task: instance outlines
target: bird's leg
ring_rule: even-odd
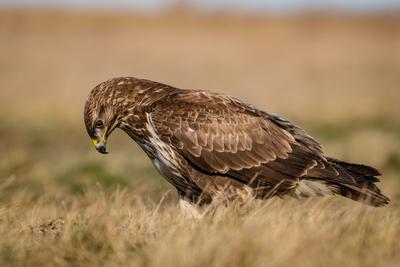
[[[191,202],[187,200],[182,196],[180,196],[179,199],[179,205],[182,212],[185,218],[192,219],[198,219],[202,218],[203,214],[201,213],[200,208],[196,204]]]

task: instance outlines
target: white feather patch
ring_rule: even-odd
[[[333,188],[331,188],[325,183],[320,181],[306,180],[301,180],[297,185],[295,189],[294,190],[295,195],[299,196],[300,197],[307,197],[320,196],[333,195],[334,193]]]
[[[199,211],[199,207],[181,198],[179,200],[179,205],[185,217],[189,219],[200,219],[202,216],[201,212]]]
[[[152,119],[150,114],[146,114],[146,115],[148,122],[146,126],[146,127],[150,134],[149,140],[154,147],[156,151],[158,158],[160,162],[158,164],[162,163],[163,164],[167,166],[171,171],[173,173],[176,175],[180,176],[179,172],[177,170],[179,169],[179,165],[177,161],[176,155],[172,148],[167,144],[161,140],[156,131],[153,125]],[[162,167],[156,165],[157,169]]]

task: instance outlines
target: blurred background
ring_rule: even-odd
[[[283,0],[279,1],[243,0],[189,1],[159,0],[139,1],[117,0],[0,0],[0,75],[1,79],[0,100],[0,146],[2,151],[0,159],[0,186],[4,184],[0,199],[5,202],[16,193],[34,198],[43,195],[55,199],[84,192],[97,184],[106,190],[121,186],[150,199],[160,197],[161,193],[171,188],[155,171],[147,158],[127,136],[117,131],[109,139],[110,155],[99,155],[92,146],[83,125],[83,106],[89,91],[100,82],[116,76],[132,76],[150,79],[183,88],[204,89],[229,94],[255,104],[263,109],[281,114],[304,128],[323,144],[328,155],[349,161],[369,164],[378,168],[385,174],[380,187],[394,200],[400,197],[400,2],[393,0],[353,0]]]

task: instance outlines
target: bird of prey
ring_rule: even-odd
[[[89,93],[84,110],[84,121],[88,133],[98,152],[106,154],[106,140],[115,128],[119,128],[129,135],[145,152],[161,175],[177,189],[181,207],[196,207],[209,203],[220,195],[228,199],[245,198],[249,196],[262,199],[278,196],[310,197],[336,194],[374,206],[382,206],[388,203],[390,199],[383,195],[375,184],[380,174],[375,168],[359,164],[348,163],[325,155],[320,144],[298,126],[275,114],[264,111],[233,97],[201,90],[180,89],[164,84],[148,80],[129,77],[112,78],[98,85]]]

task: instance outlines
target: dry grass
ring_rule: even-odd
[[[146,202],[139,196],[128,190],[118,190],[106,195],[102,189],[98,188],[78,197],[72,197],[49,190],[46,196],[32,202],[26,194],[17,193],[10,204],[0,210],[2,218],[0,226],[2,237],[0,244],[0,254],[2,265],[23,266],[127,266],[289,266],[293,264],[307,266],[397,266],[400,259],[400,243],[398,239],[400,232],[400,213],[398,205],[381,209],[373,209],[340,199],[336,200],[329,199],[313,201],[275,200],[264,202],[250,202],[243,205],[232,205],[228,207],[219,207],[209,210],[209,214],[200,220],[193,221],[183,218],[178,209],[172,204]]]
[[[400,107],[398,103],[400,98],[400,23],[397,15],[365,17],[334,16],[258,17],[185,15],[177,13],[153,15],[50,11],[19,11],[1,10],[0,18],[0,65],[1,89],[0,94],[0,148],[0,266],[233,266],[397,266],[400,261]],[[99,82],[116,75],[129,75],[153,79],[188,88],[203,88],[232,94],[272,111],[278,112],[299,123],[323,143],[328,154],[345,160],[370,164],[379,168],[385,174],[380,186],[393,201],[387,208],[373,209],[338,197],[305,201],[275,199],[265,202],[234,203],[228,207],[213,207],[203,219],[193,222],[182,217],[177,205],[175,192],[155,171],[143,153],[122,133],[116,132],[109,140],[110,155],[105,157],[94,152],[86,135],[82,121],[82,106],[89,89]]]

